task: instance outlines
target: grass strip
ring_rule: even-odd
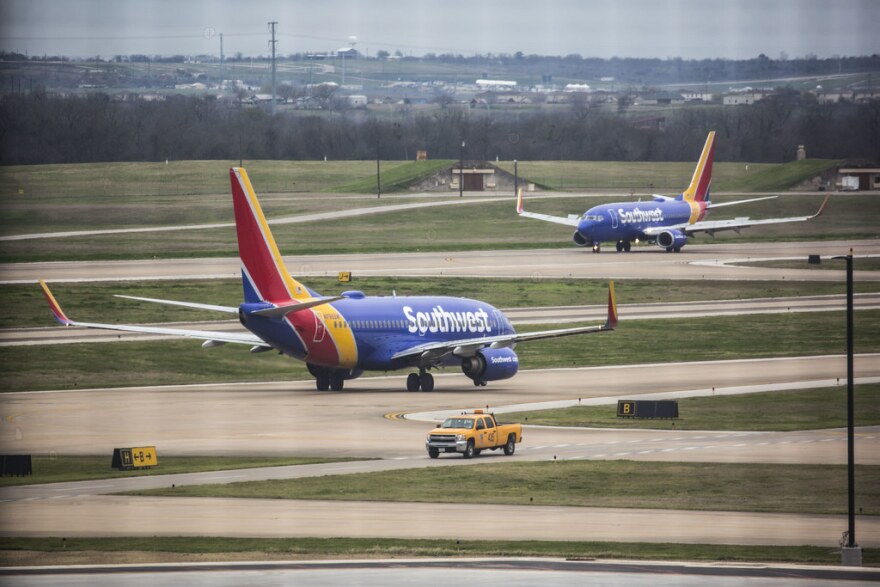
[[[818,514],[847,514],[847,478],[845,465],[804,465],[709,463],[610,461],[489,462],[479,467],[444,467],[442,471],[434,468],[294,479],[178,487],[131,492],[127,495],[401,502],[629,508]],[[856,503],[861,515],[880,515],[880,466],[856,466]],[[486,492],[486,479],[491,479],[492,491]]]
[[[0,487],[90,480],[112,478],[139,477],[183,473],[191,473],[226,470],[342,462],[365,459],[343,458],[289,457],[213,457],[203,456],[189,457],[167,456],[158,455],[159,465],[155,468],[127,471],[119,471],[111,468],[111,455],[104,456],[70,455],[36,455],[32,457],[33,474],[25,477],[0,477]]]
[[[380,252],[463,251],[504,249],[561,248],[574,255],[578,251],[571,242],[572,231],[551,223],[516,217],[512,195],[510,201],[488,202],[404,210],[344,218],[344,238],[338,230],[328,230],[326,221],[297,225],[276,225],[272,230],[280,250],[286,255],[352,254]],[[2,242],[0,261],[6,262],[213,257],[235,257],[237,253],[234,227],[99,235]],[[696,236],[688,242],[695,244],[760,241],[777,241],[876,238],[876,225],[871,221],[880,215],[880,200],[867,196],[833,197],[825,214],[809,223],[809,227],[796,223],[761,226],[737,234],[732,231]],[[188,222],[161,219],[197,215],[197,224],[208,218],[228,223],[233,221],[228,201],[215,204],[166,202],[153,213],[148,202],[108,211],[109,221],[89,224],[88,229],[119,228],[120,223],[135,222],[158,213],[154,225],[184,225]],[[0,231],[19,231],[19,226],[28,225],[28,232],[48,232],[69,224],[71,215],[79,214],[95,219],[98,206],[75,206],[76,210],[59,210],[57,206],[38,207],[26,203],[0,208],[4,219],[0,221]],[[773,200],[745,204],[736,208],[736,215],[761,219],[814,214],[823,198],[820,193],[786,195]],[[638,201],[638,197],[625,196],[590,198],[575,197],[541,198],[525,202],[531,211],[560,216],[580,213],[603,202]],[[278,202],[279,210],[266,214],[269,219],[297,213],[294,202]],[[333,202],[335,210],[387,204],[385,198],[378,202]],[[658,246],[646,245],[636,247],[640,254],[665,254]],[[326,202],[302,204],[305,210],[326,207]],[[328,195],[316,194],[312,197],[327,200]],[[716,220],[734,216],[718,213]],[[734,199],[718,197],[718,203]],[[821,244],[814,252],[821,253]]]
[[[696,320],[681,319],[622,321],[616,332],[541,340],[519,345],[517,351],[522,369],[636,364],[687,360],[696,361],[834,354],[846,353],[845,312],[808,313],[763,315],[758,326],[753,319],[740,317],[715,317]],[[310,378],[303,363],[274,353],[252,354],[239,344],[205,350],[193,340],[167,340],[158,342],[89,343],[0,348],[0,391],[12,391],[200,383],[232,381],[280,381]],[[859,353],[880,352],[880,310],[858,311],[854,347]],[[673,350],[658,342],[667,341],[674,332],[686,332],[688,336],[676,337]],[[531,325],[519,331],[547,329],[549,325]],[[357,381],[351,383],[351,389],[356,389]]]
[[[655,420],[617,417],[616,405],[600,406],[576,406],[568,408],[521,412],[504,414],[503,421],[534,425],[575,427],[697,430],[777,431],[811,430],[846,427],[847,423],[846,414],[846,382],[836,387],[801,390],[779,391],[729,396],[686,398],[678,400],[680,418],[673,420]],[[855,426],[871,426],[880,424],[880,384],[855,385]]]
[[[51,284],[52,291],[68,314],[78,320],[94,322],[139,323],[237,319],[219,312],[206,312],[166,305],[139,302],[113,297],[119,295],[198,302],[218,305],[237,306],[242,300],[242,286],[239,278],[205,280],[137,281]],[[340,284],[335,276],[301,278],[308,286],[325,295],[337,295],[345,290],[358,289],[371,296],[400,295],[463,296],[482,300],[499,308],[510,308],[579,305],[602,305],[607,298],[607,280],[533,278],[529,279],[455,278],[359,277],[356,272],[352,283]],[[615,288],[618,304],[699,301],[716,298],[722,290],[726,299],[744,299],[828,295],[843,295],[844,284],[828,282],[676,280],[672,282],[660,280],[618,280]],[[38,284],[0,285],[0,328],[16,328],[50,326],[55,324]],[[880,292],[879,282],[856,282],[856,293]]]
[[[835,548],[815,546],[769,546],[571,541],[527,541],[415,540],[373,538],[283,538],[176,537],[50,538],[2,537],[0,541],[0,564],[7,566],[21,564],[22,559],[12,555],[25,552],[38,553],[36,564],[53,564],[53,555],[77,553],[79,564],[85,564],[98,553],[137,553],[129,562],[142,562],[146,559],[161,561],[174,555],[203,555],[196,560],[228,560],[230,553],[253,555],[253,559],[342,558],[477,557],[533,557],[697,561],[765,562],[836,565],[840,563],[840,551]],[[863,551],[863,564],[873,566],[880,564],[880,549],[866,547]]]

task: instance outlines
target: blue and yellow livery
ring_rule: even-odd
[[[729,220],[709,221],[705,220],[710,209],[776,198],[772,196],[722,203],[711,203],[710,191],[715,142],[715,132],[711,131],[708,136],[689,186],[675,198],[655,194],[650,201],[609,203],[593,207],[580,216],[560,217],[524,211],[521,190],[517,195],[517,213],[521,216],[574,227],[575,231],[572,238],[575,244],[582,247],[591,246],[594,253],[600,253],[602,242],[616,242],[617,252],[630,252],[632,242],[654,243],[670,252],[679,252],[693,234],[700,232],[711,234],[726,230],[739,230],[750,226],[805,221],[820,216],[828,202],[827,196],[817,213],[810,216],[753,220],[745,216]]]
[[[77,322],[67,317],[45,283],[40,283],[55,318],[63,325],[173,335],[202,339],[206,348],[229,343],[251,345],[251,352],[277,351],[305,362],[319,390],[342,391],[345,380],[354,379],[366,371],[412,370],[407,379],[407,390],[432,391],[435,385],[430,370],[442,366],[457,366],[477,385],[514,376],[519,366],[514,348],[518,343],[540,339],[613,330],[618,322],[613,286],[609,285],[607,321],[601,325],[517,334],[502,312],[483,301],[457,297],[371,297],[354,290],[330,297],[320,295],[293,277],[287,270],[247,174],[243,168],[231,168],[230,179],[242,276],[244,301],[237,307],[123,296],[138,300],[237,314],[246,332],[216,332],[160,327]]]

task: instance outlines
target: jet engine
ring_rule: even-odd
[[[673,229],[665,231],[659,234],[656,241],[658,246],[664,248],[668,251],[674,251],[678,252],[687,242],[688,238],[686,234],[678,230]]]
[[[588,240],[582,235],[577,231],[575,231],[572,237],[573,242],[578,246],[585,247],[583,246],[588,246],[592,245],[592,242]]]
[[[493,349],[486,348],[469,357],[463,358],[461,366],[462,370],[465,375],[473,380],[475,385],[483,385],[488,381],[501,380],[513,377],[518,372],[518,358],[515,352],[509,348]]]

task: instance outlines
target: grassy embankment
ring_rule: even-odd
[[[749,394],[719,397],[703,397],[679,399],[679,418],[674,420],[648,420],[617,417],[616,405],[600,406],[578,406],[567,408],[510,413],[506,413],[499,419],[510,422],[520,422],[531,425],[601,428],[682,430],[779,431],[810,430],[846,427],[846,382],[842,381],[837,387]],[[855,386],[854,400],[857,406],[856,426],[872,426],[880,424],[880,384],[864,384]]]
[[[517,351],[522,369],[635,364],[679,360],[683,357],[695,361],[833,354],[845,352],[845,320],[842,312],[819,312],[815,313],[765,315],[761,317],[759,337],[753,323],[738,317],[701,318],[698,322],[686,319],[648,320],[622,322],[617,331],[589,337],[569,337],[539,341],[520,346]],[[0,347],[0,390],[7,391],[200,383],[224,381],[283,381],[309,378],[303,363],[272,353],[253,356],[238,344],[205,350],[192,340],[170,340],[157,342],[85,343],[66,345],[43,345],[38,352],[32,347]],[[855,346],[859,352],[880,352],[880,340],[875,334],[880,328],[880,311],[868,310],[858,312]],[[669,332],[687,332],[688,336],[677,338],[674,353],[656,342],[668,339]],[[536,325],[519,329],[525,331],[547,327]],[[719,344],[719,333],[724,333],[724,344]],[[358,388],[355,380],[349,387]]]
[[[230,223],[232,219],[225,162],[194,162],[192,171],[185,164],[109,164],[105,166],[45,166],[0,168],[7,182],[0,190],[0,232],[10,234]],[[284,254],[544,247],[570,247],[569,234],[556,225],[516,218],[510,202],[485,202],[482,196],[464,198],[469,203],[460,208],[457,195],[439,194],[431,201],[456,203],[440,209],[430,208],[347,218],[338,230],[313,230],[314,224],[276,227],[274,233]],[[249,173],[269,219],[355,207],[380,207],[414,200],[323,193],[319,190],[358,189],[369,195],[375,188],[375,167],[363,162],[256,162]],[[231,227],[167,232],[131,233],[4,242],[0,256],[4,261],[73,260],[236,255],[234,232]],[[765,227],[738,235],[718,234],[717,239],[774,239],[875,237],[877,228],[869,221],[880,212],[880,204],[861,195],[834,199],[826,215],[812,223],[808,233],[799,224]],[[737,207],[736,214],[757,217],[803,215],[817,210],[822,194],[799,194]],[[565,197],[533,200],[527,206],[536,211],[560,215],[578,212],[601,202],[631,197],[618,195],[604,198]],[[434,171],[424,161],[388,165],[388,179],[398,185]],[[612,166],[612,171],[596,180],[598,185],[613,184],[616,177],[639,172],[639,164],[573,163],[577,169]],[[676,164],[650,164],[651,173]],[[730,181],[747,182],[734,174]],[[694,242],[713,242],[705,236]]]
[[[148,476],[268,467],[273,467],[341,462],[366,459],[302,457],[211,457],[204,456],[188,457],[164,456],[158,454],[159,464],[156,468],[125,471],[110,469],[111,459],[107,456],[77,455],[32,455],[33,474],[26,477],[0,477],[0,487],[49,483],[58,483],[98,479]]]
[[[836,565],[840,563],[840,551],[835,548],[812,546],[761,546],[560,541],[527,541],[413,540],[370,538],[286,538],[280,539],[209,537],[158,537],[138,538],[115,537],[111,538],[0,538],[0,565],[78,564],[129,561],[133,563],[160,562],[303,559],[328,558],[519,557],[582,558],[687,561],[769,562]],[[866,548],[863,552],[863,564],[872,566],[880,564],[880,549]]]

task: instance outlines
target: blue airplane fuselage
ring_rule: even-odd
[[[392,358],[395,354],[417,345],[466,339],[477,339],[516,333],[510,323],[501,311],[484,302],[465,298],[430,296],[410,296],[366,297],[360,292],[344,292],[345,298],[329,304],[336,310],[336,318],[330,317],[330,324],[320,324],[310,336],[317,337],[331,336],[326,330],[336,331],[347,328],[354,336],[357,350],[357,362],[352,368],[359,370],[395,370],[407,366],[412,360]],[[247,328],[286,354],[308,361],[307,341],[290,336],[291,327],[286,318],[271,318],[249,315],[249,311],[264,309],[270,304],[243,304]],[[461,361],[450,357],[453,363]]]
[[[693,203],[681,200],[654,200],[630,203],[612,203],[595,206],[584,213],[579,220],[577,227],[576,242],[586,246],[602,242],[648,240],[653,240],[644,231],[650,228],[664,227],[693,222],[702,215],[699,207],[695,208]],[[582,242],[577,238],[578,234],[582,238]]]

